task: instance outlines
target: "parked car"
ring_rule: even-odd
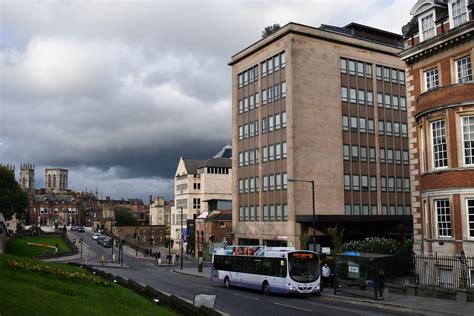
[[[102,239],[101,244],[101,246],[105,248],[109,248],[112,247],[112,240],[109,238],[105,238],[107,239]]]
[[[93,240],[96,240],[102,235],[98,233],[94,233],[94,235],[92,237]]]
[[[79,226],[81,227],[78,227],[77,231],[81,233],[84,232],[85,232],[85,227],[83,226]]]

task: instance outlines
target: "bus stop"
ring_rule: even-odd
[[[352,251],[336,254],[334,269],[334,295],[345,295],[358,296],[366,298],[373,298],[376,300],[384,297],[385,295],[380,296],[380,292],[384,293],[385,288],[386,268],[393,256],[391,255],[356,252]],[[382,291],[378,291],[379,287],[382,287]]]

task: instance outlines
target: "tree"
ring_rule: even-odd
[[[116,225],[119,226],[134,226],[138,224],[138,221],[134,214],[128,209],[123,207],[119,207],[116,211]]]
[[[340,250],[342,244],[342,240],[345,229],[343,228],[340,232],[338,229],[337,225],[334,227],[330,227],[326,229],[327,234],[331,237],[331,242],[333,246],[333,253],[338,253]]]
[[[262,38],[264,38],[274,33],[280,29],[280,25],[276,23],[276,24],[271,25],[266,27],[265,28],[262,32],[261,34]]]
[[[15,177],[13,172],[6,167],[0,166],[0,211],[4,216],[6,220],[10,220],[15,213],[17,218],[19,219],[24,217],[26,210],[28,206],[28,197],[25,191],[22,190],[19,184],[15,181]]]

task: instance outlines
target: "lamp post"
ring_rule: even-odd
[[[180,218],[181,226],[181,232],[180,237],[181,235],[180,248],[181,248],[180,250],[181,254],[180,259],[180,265],[181,271],[183,268],[183,238],[184,240],[183,231],[183,209],[181,206],[181,216],[180,214],[181,220]]]
[[[296,183],[296,182],[311,183],[312,187],[312,219],[313,237],[313,244],[314,246],[316,241],[315,226],[315,182],[314,180],[310,180],[294,179],[289,179],[286,181]]]

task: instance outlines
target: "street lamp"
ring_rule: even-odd
[[[314,180],[310,180],[294,179],[289,179],[286,181],[296,183],[296,182],[311,183],[312,187],[312,218],[313,238],[314,251],[316,250],[315,247],[316,238],[315,229],[315,187],[314,189],[315,182]]]
[[[182,271],[183,267],[183,238],[184,240],[183,231],[183,209],[181,206],[181,216],[180,214],[181,220],[180,219],[181,225],[181,232],[180,237],[181,235],[180,248],[181,248],[180,250],[181,254],[180,259],[180,267]]]

